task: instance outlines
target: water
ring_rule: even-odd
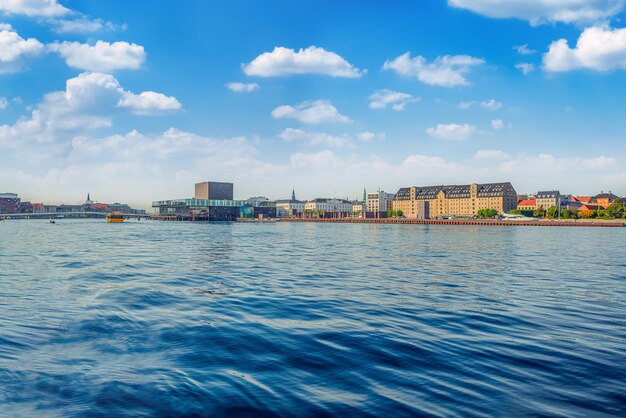
[[[249,416],[391,416],[625,416],[626,407],[626,228],[513,228],[398,225],[256,224],[201,224],[136,221],[115,225],[93,220],[62,220],[55,225],[33,220],[0,222],[0,417]]]

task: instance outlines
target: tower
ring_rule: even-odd
[[[88,205],[93,203],[90,198],[90,194],[88,192],[87,199],[84,203]]]
[[[363,195],[363,203],[365,203],[367,199],[366,189],[364,186]]]
[[[296,189],[292,189],[292,194],[291,199],[292,201],[296,201],[295,190]]]

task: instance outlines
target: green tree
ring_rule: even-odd
[[[397,210],[396,212],[396,216],[399,217],[403,217],[404,215],[403,216],[403,211],[401,210]]]
[[[573,211],[569,209],[566,209],[562,211],[562,215],[561,213],[563,219],[571,219],[575,217],[575,215]]]
[[[477,211],[477,216],[480,218],[492,218],[498,215],[498,211],[494,209],[481,209]]]
[[[536,209],[533,212],[533,216],[539,218],[541,218],[545,217],[546,213],[545,209],[544,209],[541,207]]]
[[[546,212],[546,216],[553,218],[559,217],[558,216],[559,208],[556,206],[552,206],[548,208]]]
[[[606,216],[612,218],[622,218],[624,214],[624,205],[622,199],[618,198],[606,208]]]
[[[388,216],[389,218],[393,218],[397,216],[396,213],[396,211],[392,209],[391,209],[389,210],[388,211]]]
[[[585,219],[590,219],[595,218],[597,214],[596,211],[590,210],[583,210],[578,213],[578,214],[580,218]]]

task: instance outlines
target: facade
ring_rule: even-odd
[[[302,216],[305,210],[305,202],[296,199],[295,190],[292,190],[292,194],[291,199],[277,200],[276,203],[276,216],[282,218],[296,216]]]
[[[364,202],[362,202],[356,201],[358,202],[353,202],[352,207],[352,213],[356,215],[362,216],[366,211]]]
[[[615,200],[619,198],[620,197],[616,195],[609,191],[608,193],[601,192],[601,193],[595,196],[591,199],[590,203],[594,203],[604,209],[605,209],[612,204]]]
[[[517,209],[520,210],[532,210],[534,211],[537,207],[536,199],[526,199],[528,200],[523,200],[518,203],[517,205]]]
[[[560,202],[563,198],[559,191],[539,191],[536,196],[536,208],[540,208],[547,209],[553,206],[559,206]]]
[[[367,193],[367,196],[365,204],[367,212],[385,212],[392,209],[392,203],[395,195],[382,191],[374,192]]]
[[[420,213],[419,201],[428,201],[429,217],[444,216],[475,216],[480,209],[494,209],[501,213],[507,212],[517,207],[517,194],[510,182],[502,183],[476,184],[443,186],[413,187],[402,188],[397,192],[393,201],[393,209],[402,211],[404,216],[408,218],[419,218],[426,215]],[[422,211],[426,210],[425,206],[421,206]]]
[[[0,193],[0,214],[4,214],[19,213],[19,205],[21,200],[17,194],[11,193]]]
[[[305,212],[318,212],[339,213],[352,214],[353,203],[343,199],[318,198],[306,202],[305,207]]]
[[[223,182],[203,182],[195,184],[195,199],[200,200],[233,200],[233,183]]]

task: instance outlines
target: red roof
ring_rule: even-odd
[[[535,206],[536,204],[536,199],[529,199],[527,200],[523,200],[518,203],[518,206]]]
[[[572,200],[576,202],[587,203],[589,203],[592,197],[590,196],[572,196]]]
[[[585,204],[578,208],[579,211],[588,210],[594,211],[599,209],[601,208],[597,205],[589,204]]]

